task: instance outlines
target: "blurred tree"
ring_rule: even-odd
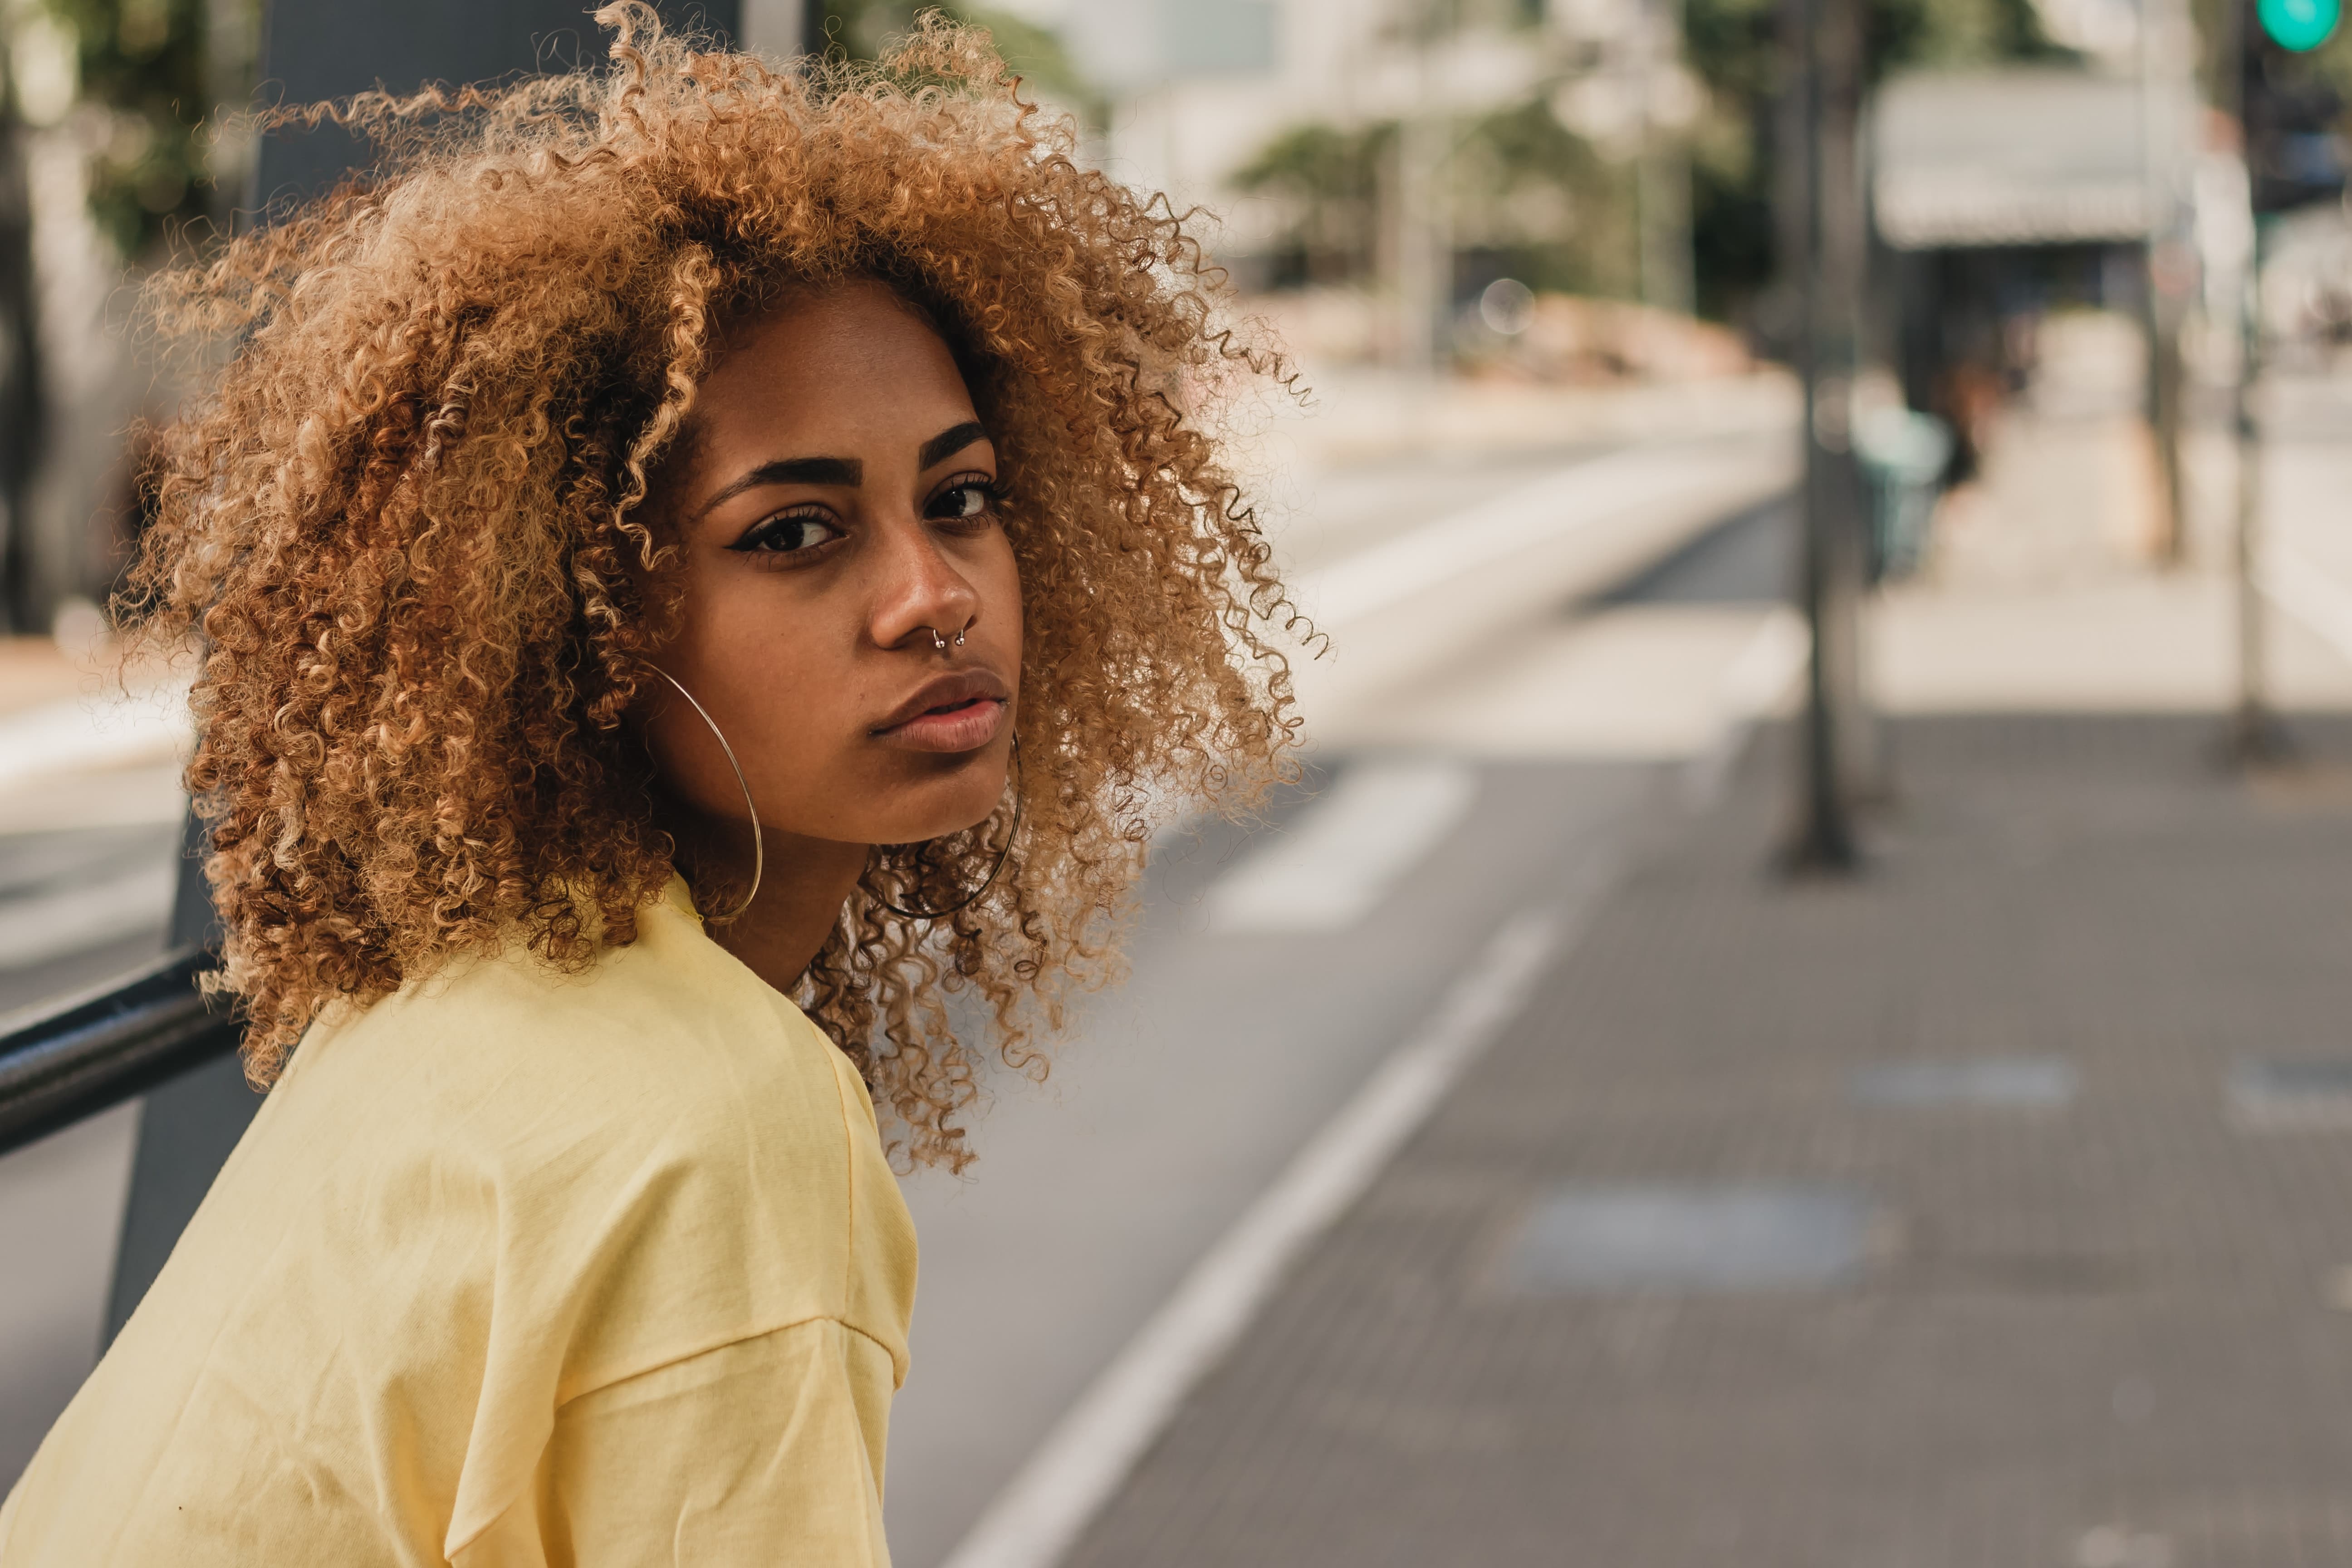
[[[1685,0],[1685,62],[1706,89],[1706,102],[1691,137],[1692,225],[1696,289],[1699,313],[1720,320],[1743,320],[1755,296],[1772,280],[1774,239],[1770,196],[1769,126],[1777,89],[1777,0]]]
[[[93,145],[88,195],[94,218],[127,260],[148,256],[173,224],[227,206],[218,195],[205,126],[219,95],[218,59],[223,37],[251,36],[260,0],[39,0],[47,16],[71,37],[82,111],[104,116],[85,139]]]
[[[951,19],[986,27],[1007,67],[1042,95],[1076,116],[1084,129],[1099,130],[1108,120],[1108,105],[1074,64],[1057,34],[1025,19],[989,6],[926,0],[820,0],[810,8],[809,26],[834,47],[853,59],[875,58],[890,39],[909,31],[919,15],[934,9]]]
[[[1448,176],[1454,246],[1476,272],[1513,277],[1536,289],[1619,295],[1635,291],[1629,164],[1605,157],[1559,121],[1544,100],[1535,100],[1486,114],[1459,126]],[[1278,198],[1286,215],[1271,281],[1277,287],[1360,281],[1374,271],[1381,164],[1400,132],[1394,121],[1348,129],[1319,121],[1293,125],[1274,139],[1229,179],[1239,194]]]
[[[2076,58],[2047,38],[2031,0],[1871,0],[1865,10],[1866,43],[1865,69],[1873,81],[1891,68],[1916,66],[1937,67],[2039,61],[2055,63]]]
[[[1622,295],[1634,291],[1629,164],[1610,159],[1560,123],[1547,101],[1539,98],[1481,116],[1458,126],[1447,177],[1455,250],[1477,257],[1474,270],[1508,276],[1538,289]],[[1350,129],[1314,121],[1281,132],[1229,179],[1242,195],[1276,198],[1284,207],[1283,237],[1270,280],[1277,287],[1361,281],[1374,271],[1381,164],[1400,132],[1393,121]]]
[[[1545,100],[1538,100],[1484,115],[1463,128],[1452,171],[1454,239],[1458,249],[1484,254],[1486,271],[1512,276],[1533,289],[1630,298],[1640,292],[1630,160],[1609,157],[1563,125]]]
[[[1374,265],[1379,169],[1397,130],[1392,122],[1351,131],[1323,123],[1297,125],[1279,134],[1233,176],[1233,184],[1241,194],[1277,199],[1286,214],[1272,280],[1277,287],[1342,282],[1369,272]]]
[[[0,634],[37,632],[46,628],[46,605],[37,600],[34,544],[26,506],[35,458],[45,433],[32,255],[32,226],[25,154],[26,130],[11,68],[0,72]]]

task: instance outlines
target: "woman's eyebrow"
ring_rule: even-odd
[[[860,459],[831,457],[807,457],[772,460],[748,471],[716,492],[698,512],[698,518],[748,489],[772,484],[806,484],[856,488],[862,484],[863,468]],[[927,469],[987,437],[984,426],[977,421],[965,421],[927,440],[919,450],[919,469]]]
[[[862,483],[862,461],[856,458],[811,457],[774,460],[761,465],[724,486],[698,510],[698,518],[748,489],[772,484],[808,484],[856,488]]]
[[[968,421],[951,427],[925,442],[919,450],[919,470],[926,470],[950,456],[977,442],[987,438],[984,427],[978,421]]]

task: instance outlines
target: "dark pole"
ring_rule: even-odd
[[[1796,354],[1803,392],[1803,527],[1800,582],[1811,642],[1801,734],[1798,819],[1783,860],[1793,871],[1836,872],[1857,864],[1852,805],[1866,773],[1862,762],[1868,741],[1858,681],[1861,558],[1855,474],[1848,431],[1864,258],[1858,144],[1861,61],[1856,0],[1790,0],[1781,16],[1794,35],[1784,48],[1801,105],[1801,141],[1785,153],[1800,163],[1799,220],[1787,226],[1799,249],[1789,260],[1799,280],[1801,327]]]
[[[601,58],[602,40],[584,0],[280,0],[265,13],[259,75],[278,100],[299,103],[344,96],[378,86],[410,91],[428,80],[461,83],[568,68]],[[145,1100],[104,1331],[109,1343],[135,1308],[260,1103],[243,1080],[241,1060],[230,1056],[189,1072],[152,1092]],[[317,195],[365,161],[365,145],[331,128],[325,132],[268,137],[258,151],[247,222],[268,202]],[[217,931],[200,868],[202,833],[192,815],[184,832],[184,862],[170,941],[217,948]],[[738,29],[738,0],[671,0],[659,7],[672,22],[731,37]]]
[[[2177,236],[2152,232],[2143,247],[2144,281],[2143,324],[2149,357],[2144,407],[2151,429],[2158,469],[2158,503],[2161,512],[2156,552],[2163,563],[2175,567],[2185,563],[2188,547],[2186,505],[2180,442],[2185,368],[2182,358],[2181,326],[2183,305],[2174,279],[2182,264],[2176,257],[2182,246]]]
[[[2286,750],[2284,738],[2268,703],[2264,612],[2260,579],[2261,437],[2256,396],[2261,368],[2262,223],[2254,218],[2239,296],[2241,362],[2231,401],[2237,459],[2236,513],[2233,544],[2238,689],[2229,731],[2229,750],[2242,766],[2277,761]],[[2252,18],[2245,0],[2231,0],[2225,10],[2225,82],[2247,172],[2250,203],[2254,190],[2253,142],[2247,118]]]
[[[2188,539],[2180,447],[2183,377],[2181,338],[2187,261],[2171,117],[2175,106],[2168,97],[2185,66],[2179,33],[2188,27],[2179,0],[2144,0],[2141,9],[2139,52],[2140,133],[2147,217],[2139,257],[2142,266],[2140,315],[2148,354],[2143,402],[2157,457],[2160,516],[2156,544],[2158,559],[2170,567],[2186,560]]]
[[[41,365],[37,354],[29,193],[25,159],[26,128],[17,111],[13,86],[0,83],[0,632],[29,633],[46,630],[48,613],[26,506],[43,421]]]

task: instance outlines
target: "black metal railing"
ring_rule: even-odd
[[[235,1050],[241,1031],[223,1003],[209,1002],[198,989],[197,975],[215,961],[197,948],[180,950],[98,993],[67,1000],[34,1015],[0,1037],[0,1154],[142,1094],[195,1066]]]

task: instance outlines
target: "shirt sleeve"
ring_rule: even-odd
[[[891,1357],[879,1343],[838,1321],[823,1318],[728,1344],[583,1394],[561,1407],[534,1490],[451,1560],[457,1568],[594,1568],[666,1564],[697,1568],[782,1564],[819,1568],[888,1568],[880,1510],[888,1403],[896,1378]]]

